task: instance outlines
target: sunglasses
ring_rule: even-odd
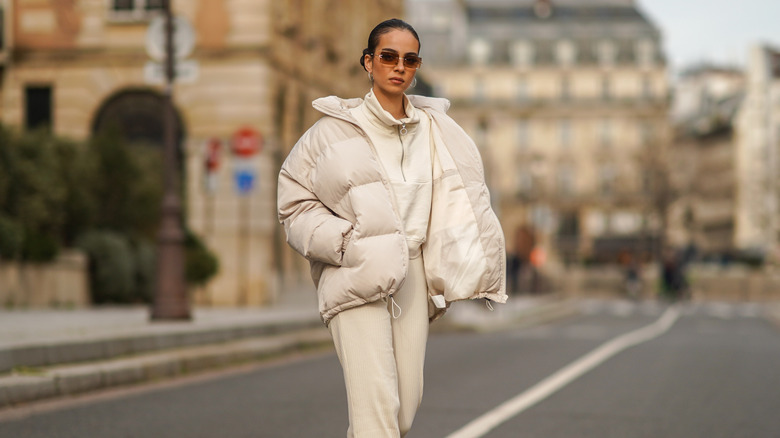
[[[377,55],[381,63],[385,65],[392,66],[396,66],[400,57],[397,53],[391,52],[386,52],[382,51]],[[403,64],[405,68],[416,69],[420,67],[422,63],[422,58],[414,54],[410,54],[403,57]]]

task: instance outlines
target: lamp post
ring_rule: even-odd
[[[182,207],[179,191],[179,167],[177,158],[176,129],[176,120],[173,107],[173,84],[175,76],[173,34],[173,18],[171,8],[171,0],[163,0],[165,19],[165,84],[163,100],[164,140],[164,190],[160,228],[157,237],[157,266],[156,287],[151,314],[151,320],[189,320],[191,316],[185,282],[184,255],[184,239]]]

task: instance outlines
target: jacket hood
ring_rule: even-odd
[[[363,102],[363,98],[356,98],[344,99],[337,96],[329,96],[315,99],[312,103],[313,108],[327,115],[348,121],[352,123],[357,123],[353,116],[350,114],[349,110],[358,106]],[[418,109],[436,111],[442,113],[446,113],[450,106],[449,100],[442,98],[429,97],[416,95],[407,95],[407,97],[414,107]]]

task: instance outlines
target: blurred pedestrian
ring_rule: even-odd
[[[627,297],[633,300],[637,300],[639,297],[641,289],[640,268],[636,258],[631,252],[624,250],[619,254],[619,260],[624,272],[624,286]]]
[[[543,288],[542,283],[542,269],[547,259],[546,253],[541,245],[536,245],[532,250],[530,254],[531,276],[531,293],[541,293]]]
[[[685,277],[685,269],[680,256],[673,249],[668,249],[664,254],[662,269],[663,290],[669,299],[677,300],[687,297],[687,281]]]
[[[360,61],[372,85],[364,99],[343,99],[333,96],[314,100],[313,107],[325,115],[300,138],[281,168],[278,189],[279,220],[284,224],[289,244],[310,261],[313,278],[318,291],[320,313],[333,338],[344,373],[348,399],[350,437],[400,437],[408,433],[422,397],[424,360],[429,322],[441,316],[452,301],[481,298],[498,302],[506,302],[505,247],[501,227],[491,207],[478,151],[472,140],[446,113],[450,103],[443,99],[405,95],[422,63],[419,39],[414,29],[403,20],[393,19],[381,23],[372,30]]]

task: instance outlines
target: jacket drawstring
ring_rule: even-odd
[[[397,304],[393,296],[391,294],[390,298],[391,302],[392,314],[393,319],[398,319],[401,315],[402,311],[401,307]],[[396,308],[398,312],[396,316]]]
[[[495,310],[494,309],[489,299],[485,299],[485,302],[486,306],[491,312]]]

